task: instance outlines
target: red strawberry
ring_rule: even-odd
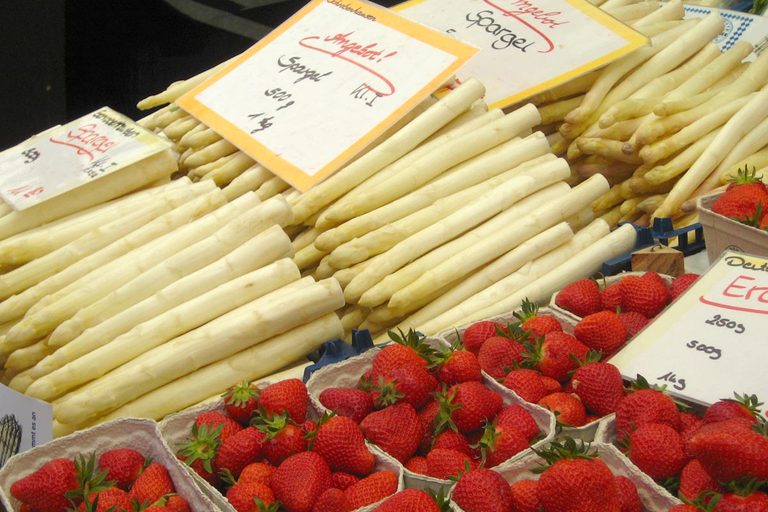
[[[312,512],[345,512],[349,510],[345,499],[344,492],[340,489],[332,487],[328,489],[319,496],[312,509]]]
[[[432,443],[432,449],[443,448],[455,450],[466,454],[467,455],[472,455],[472,450],[465,436],[460,433],[450,429],[447,429],[435,436]]]
[[[641,276],[631,275],[625,277],[620,281],[625,310],[638,312],[648,318],[653,318],[666,307],[669,302],[669,292],[663,281],[658,278],[658,274],[651,272],[647,272]]]
[[[615,312],[623,309],[623,302],[620,285],[620,280],[605,287],[601,292],[601,301],[602,309]]]
[[[300,426],[292,422],[284,415],[279,415],[266,420],[264,424],[256,427],[267,435],[263,441],[262,452],[267,461],[271,464],[277,466],[289,456],[305,451],[307,446],[307,442],[304,429]]]
[[[574,334],[578,340],[591,349],[599,352],[604,356],[610,355],[617,351],[626,341],[628,337],[626,329],[618,314],[614,311],[602,311],[585,316],[575,327]]]
[[[522,399],[529,402],[536,403],[547,394],[547,392],[541,379],[541,375],[534,370],[528,369],[513,370],[507,374],[503,381],[503,385],[516,393]]]
[[[427,462],[425,457],[419,456],[414,456],[405,463],[405,468],[415,473],[426,475],[428,474],[428,467]]]
[[[441,448],[434,448],[426,455],[427,469],[427,475],[440,479],[447,479],[458,476],[468,468],[477,468],[477,462],[468,454],[453,449]]]
[[[505,405],[498,413],[495,420],[498,426],[510,427],[518,430],[530,443],[540,433],[540,429],[531,413],[521,405],[516,404],[512,405]]]
[[[255,462],[245,467],[241,472],[237,482],[243,483],[246,482],[259,482],[269,486],[275,469],[275,467],[269,464],[262,462]]]
[[[478,355],[478,360],[481,368],[492,377],[498,379],[502,378],[517,365],[522,363],[525,348],[523,344],[503,336],[492,336],[486,340],[480,349]]]
[[[440,382],[451,385],[469,381],[480,381],[482,377],[481,367],[477,355],[471,352],[462,349],[460,345],[454,345],[451,349],[441,354],[438,359],[439,368],[437,376]]]
[[[166,468],[161,463],[150,463],[144,470],[135,481],[129,492],[131,499],[135,499],[141,504],[149,503],[150,504],[154,503],[160,499],[165,495],[174,492],[173,482]]]
[[[625,476],[616,476],[615,479],[619,493],[620,509],[621,512],[643,512],[643,505],[638,494],[636,486],[630,479]]]
[[[590,349],[573,336],[564,332],[553,332],[545,335],[543,339],[536,343],[527,357],[528,360],[538,365],[538,369],[543,375],[554,378],[560,382],[567,381],[569,373],[578,367],[576,360],[584,360]]]
[[[763,404],[760,403],[755,395],[743,395],[735,394],[735,399],[724,399],[714,403],[708,407],[703,417],[703,423],[712,423],[738,417],[742,417],[747,419],[756,424],[759,408]]]
[[[616,409],[616,432],[619,439],[623,438],[640,425],[646,423],[664,423],[677,430],[679,426],[679,414],[676,405],[673,400],[662,392],[654,389],[639,389],[624,397],[619,403]]]
[[[685,273],[673,279],[673,280],[669,287],[670,295],[670,301],[674,300],[681,295],[699,278],[699,274],[689,273]]]
[[[111,508],[113,512],[118,512],[123,511],[128,512],[132,510],[131,502],[129,494],[124,490],[117,487],[110,487],[101,491],[89,495],[86,500],[80,503],[77,508],[77,512],[89,510],[92,512],[108,512]],[[94,502],[96,502],[96,506],[93,507]]]
[[[175,494],[173,495],[165,496],[165,506],[169,511],[174,512],[191,512],[190,506],[186,499],[179,495]]]
[[[714,507],[713,512],[768,512],[768,494],[758,491],[753,491],[745,495],[733,493],[724,494]]]
[[[543,375],[540,375],[540,378],[546,392],[546,394],[549,394],[563,390],[562,386],[559,381],[556,380],[551,377]]]
[[[483,343],[490,337],[497,335],[499,329],[504,329],[503,325],[497,322],[489,321],[480,321],[469,326],[462,334],[462,343],[467,350],[476,354],[478,353]]]
[[[365,416],[373,409],[373,400],[370,394],[362,390],[354,388],[327,388],[320,393],[319,398],[321,404],[338,415],[352,418],[356,423],[360,423]]]
[[[422,409],[418,413],[419,421],[422,427],[422,438],[419,449],[422,453],[426,453],[431,448],[433,439],[435,435],[436,421],[440,408],[439,400],[433,399]]]
[[[407,461],[417,450],[424,434],[422,424],[414,408],[409,403],[400,403],[382,410],[373,412],[366,417],[360,424],[366,439],[378,446],[401,462]]]
[[[254,481],[249,482],[237,483],[226,492],[226,497],[230,504],[239,512],[262,512],[265,507],[272,505],[275,501],[275,496],[273,492],[267,485]]]
[[[628,311],[619,313],[619,317],[625,326],[628,338],[632,338],[646,326],[650,321],[648,318],[637,312]]]
[[[555,415],[558,422],[564,425],[577,427],[582,426],[586,423],[586,411],[580,399],[573,393],[558,392],[545,396],[537,404],[552,411]]]
[[[458,505],[466,512],[507,512],[512,510],[512,497],[509,485],[499,473],[486,469],[477,469],[463,474],[454,487],[452,496],[453,500]]]
[[[386,376],[394,369],[412,365],[426,368],[429,358],[434,351],[424,341],[424,337],[411,329],[406,333],[389,331],[390,339],[395,343],[384,347],[373,357],[370,379],[374,384],[378,382],[379,376]]]
[[[226,414],[245,427],[249,424],[251,417],[258,409],[258,388],[246,382],[231,387],[223,394],[223,398]]]
[[[384,375],[379,375],[378,381],[374,382],[371,392],[375,408],[382,408],[403,401],[409,403],[416,409],[423,407],[430,400],[430,394],[437,390],[438,384],[437,380],[423,366],[404,366],[393,369]]]
[[[440,508],[435,501],[427,492],[417,489],[406,489],[396,493],[388,498],[373,510],[377,512],[440,512]]]
[[[722,488],[706,471],[699,461],[695,459],[691,459],[683,468],[680,475],[679,495],[683,498],[692,501],[705,491],[723,492]]]
[[[354,475],[348,473],[340,472],[332,472],[332,487],[342,490],[344,490],[353,484],[360,480],[360,478]]]
[[[380,501],[393,494],[397,491],[398,483],[398,478],[397,474],[391,471],[384,470],[375,472],[352,485],[344,491],[344,496],[346,504],[349,510],[354,510]]]
[[[440,395],[440,409],[438,430],[442,431],[445,426],[455,426],[458,431],[464,433],[470,432],[480,429],[484,423],[492,418],[501,410],[503,403],[501,396],[478,382],[466,382],[455,385],[448,389],[446,393]]]
[[[529,447],[529,439],[512,425],[508,424],[499,424],[495,422],[486,426],[480,442],[485,467],[494,467],[516,455]]]
[[[761,213],[765,211],[768,204],[768,191],[753,167],[751,172],[747,168],[739,170],[737,176],[722,195],[712,204],[711,211],[739,221],[747,221],[754,218],[759,209]]]
[[[538,494],[538,481],[526,479],[515,482],[510,485],[512,509],[515,512],[540,512],[540,502]]]
[[[224,440],[219,447],[217,453],[214,463],[217,472],[223,471],[227,471],[237,478],[245,467],[257,460],[261,454],[266,434],[252,427],[247,427],[234,435]]]
[[[98,465],[100,469],[107,472],[105,480],[115,481],[115,485],[124,490],[127,490],[135,480],[143,468],[145,463],[145,459],[143,455],[137,451],[129,448],[120,448],[106,451],[101,454],[98,460]]]
[[[544,470],[539,479],[538,490],[543,512],[620,512],[620,504],[619,491],[613,474],[606,464],[583,446],[570,439],[560,443],[552,443],[550,447],[540,453],[550,465]]]
[[[331,471],[325,460],[318,454],[314,452],[303,452],[288,457],[275,471],[272,478],[272,489],[276,498],[288,512],[310,512],[315,502],[327,489],[331,488]]]
[[[629,436],[629,449],[628,456],[635,465],[655,480],[660,481],[679,475],[687,460],[682,440],[678,432],[667,424],[655,423],[645,423],[637,427]]]
[[[601,310],[602,306],[600,290],[598,285],[593,279],[582,279],[573,282],[567,285],[557,293],[555,300],[556,305],[580,317],[583,317]]]
[[[520,327],[530,333],[530,339],[534,339],[543,336],[549,332],[562,331],[562,327],[556,318],[551,315],[542,315],[538,313],[538,305],[525,298],[521,305],[521,310],[513,314],[520,322]]]
[[[740,419],[734,419],[706,425],[693,435],[686,448],[691,455],[699,460],[707,472],[718,482],[727,482],[744,478],[753,478],[759,480],[768,480],[768,437],[739,425],[747,422]]]
[[[588,362],[576,370],[572,376],[571,383],[574,391],[578,396],[588,411],[600,417],[614,412],[625,394],[622,377],[618,369],[610,363],[596,362]]]
[[[300,423],[305,421],[308,402],[308,395],[306,387],[302,381],[298,379],[288,379],[276,382],[266,387],[259,395],[259,406],[265,411],[267,415],[278,415],[284,412],[293,420]]]
[[[206,425],[209,431],[213,431],[218,427],[220,427],[218,438],[221,441],[229,437],[244,428],[239,423],[225,415],[217,411],[208,411],[198,415],[195,420],[195,426],[199,428],[202,425]]]
[[[370,474],[375,465],[375,458],[366,445],[364,436],[360,427],[353,419],[341,416],[333,416],[321,421],[316,433],[313,449],[324,457],[333,471],[341,471],[363,476]]]

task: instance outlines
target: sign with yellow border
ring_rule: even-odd
[[[680,297],[610,360],[629,379],[641,374],[652,384],[665,385],[670,393],[699,404],[708,405],[725,398],[732,398],[734,392],[768,396],[768,382],[765,378],[765,356],[768,352],[766,336],[768,329],[768,259],[730,251],[725,254]]]
[[[178,100],[181,106],[257,161],[302,192],[327,177],[352,159],[386,130],[447,81],[477,50],[466,44],[367,2],[358,0],[314,0],[262,40],[226,66],[223,70]]]
[[[600,67],[646,44],[648,39],[585,0],[409,0],[393,8],[408,18],[435,28],[478,47],[481,51],[460,70],[458,78],[475,77],[487,87],[486,100],[490,107],[505,107]]]

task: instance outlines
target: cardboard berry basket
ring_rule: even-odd
[[[20,503],[10,495],[10,487],[14,482],[31,473],[50,460],[63,457],[73,458],[81,454],[85,456],[95,452],[96,457],[108,450],[119,448],[132,448],[143,454],[147,458],[162,464],[168,471],[177,493],[186,499],[193,511],[211,511],[216,509],[213,503],[203,494],[190,476],[182,463],[177,459],[161,436],[157,424],[151,420],[126,418],[112,421],[59,438],[12,457],[0,471],[0,501],[7,512],[16,512],[20,510]]]
[[[381,348],[373,348],[360,355],[323,368],[313,373],[307,385],[310,397],[311,404],[321,415],[328,410],[319,402],[319,395],[323,390],[333,387],[355,387],[363,374],[370,368],[374,357]],[[539,406],[524,401],[511,392],[501,394],[505,405],[519,404],[530,412],[544,436],[533,444],[533,448],[545,445],[554,437],[556,424],[554,415],[549,411]],[[403,468],[406,488],[413,488],[437,491],[442,490],[447,491],[454,482],[448,480],[444,480],[416,473],[405,468],[393,458],[391,459]],[[434,348],[445,348],[449,346],[445,340],[438,338],[427,338],[427,342]],[[491,389],[498,392],[497,388],[484,376],[484,384]],[[515,456],[512,460],[519,456],[531,451],[530,448]]]
[[[556,298],[559,292],[555,292],[552,296],[548,308],[555,312],[563,318],[569,319],[574,325],[580,321],[581,317],[561,307],[556,304]],[[641,276],[646,272],[623,272],[615,275],[605,277],[605,282],[606,286],[610,285],[619,281],[626,276]],[[659,274],[660,276],[669,287],[674,278],[671,276],[664,274]]]
[[[726,250],[732,250],[760,256],[768,256],[768,232],[739,222],[714,212],[711,209],[712,204],[719,198],[722,192],[701,196],[697,201],[697,206],[699,214],[699,221],[703,227],[708,259],[711,264]]]
[[[613,445],[594,442],[589,447],[596,451],[599,458],[603,460],[615,476],[624,476],[630,479],[636,487],[645,512],[668,512],[671,507],[682,502],[679,500],[641,471]],[[507,462],[493,469],[499,473],[511,484],[520,480],[529,479],[538,480],[540,475],[534,472],[544,462],[539,456],[532,452],[527,452],[523,457]],[[451,501],[451,505],[455,512],[464,512],[458,505]]]
[[[159,425],[162,436],[174,451],[188,440],[196,417],[201,413],[210,411],[225,412],[223,399],[218,401],[193,407],[168,416]],[[182,464],[205,495],[223,512],[237,512],[222,493],[186,465]],[[397,491],[404,489],[404,477],[402,467],[393,459],[379,450],[375,446],[367,445],[376,458],[375,470],[389,470],[395,472],[398,476],[398,486]],[[370,512],[378,503],[357,509],[352,512]],[[308,407],[308,417],[317,418],[313,407]],[[265,382],[257,384],[260,389],[264,388],[270,383]]]

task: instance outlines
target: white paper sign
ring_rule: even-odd
[[[338,169],[448,79],[476,50],[439,33],[408,21],[380,7],[357,0],[315,0],[211,79],[179,100],[180,105],[249,155],[297,188],[304,190]]]
[[[665,385],[670,393],[703,405],[708,405],[724,398],[732,398],[734,392],[768,396],[768,381],[765,377],[765,362],[768,357],[768,259],[734,252],[726,252],[689,290],[669,307],[624,348],[610,360],[626,378],[634,378],[640,373],[652,384]]]
[[[459,71],[458,78],[475,77],[485,84],[487,89],[486,100],[490,106],[501,107],[511,104],[608,63],[645,44],[648,40],[584,0],[412,0],[399,5],[395,9],[406,17],[438,29],[478,47],[481,51]]]
[[[28,397],[11,389],[4,385],[0,385],[0,468],[12,456],[52,440],[52,406],[48,403]]]
[[[170,147],[170,143],[136,124],[128,118],[109,108],[105,107],[64,125],[50,129],[18,145],[0,153],[0,197],[16,210],[22,210],[68,191],[100,177],[135,163]]]
[[[724,23],[724,30],[714,41],[723,51],[727,50],[739,41],[746,41],[755,45],[755,51],[748,60],[752,60],[768,46],[768,17],[749,14],[742,12],[692,5],[685,5],[685,19],[702,18],[714,11],[719,13]]]

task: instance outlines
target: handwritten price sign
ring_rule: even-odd
[[[87,182],[135,163],[166,149],[170,146],[168,142],[137,125],[128,118],[105,107],[64,125],[53,128],[29,139],[21,144],[0,153],[0,197],[15,209],[22,210],[68,191]]]
[[[472,76],[484,83],[487,89],[486,101],[493,107],[505,107],[606,64],[647,43],[647,39],[619,22],[585,0],[410,0],[394,8],[407,17],[435,28],[478,47],[481,51],[459,72],[459,78]]]
[[[638,374],[645,376],[649,382],[667,386],[669,391],[683,398],[706,405],[723,398],[731,398],[734,392],[768,396],[768,382],[765,378],[765,361],[768,351],[766,336],[768,329],[768,259],[727,251],[694,285],[610,361],[617,366],[625,377],[633,378]]]
[[[380,7],[358,0],[315,0],[208,81],[178,100],[180,105],[249,155],[300,190],[305,190],[336,171],[452,76],[457,69],[477,51],[472,47],[402,18]]]

